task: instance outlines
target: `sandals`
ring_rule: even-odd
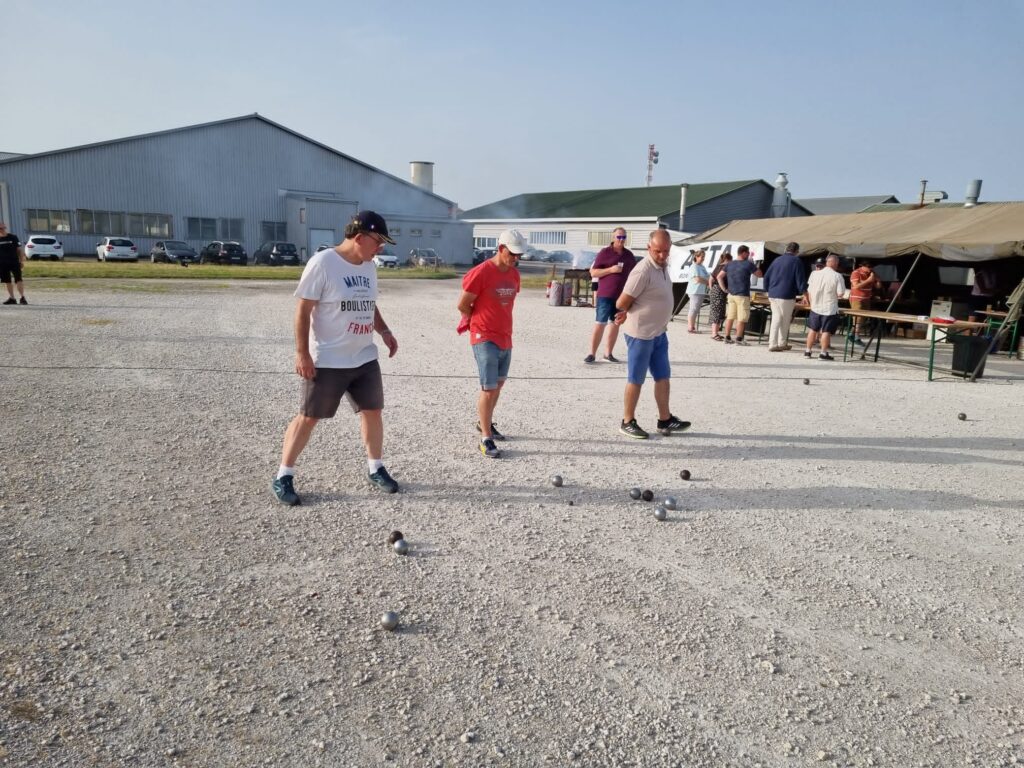
[[[717,341],[723,341],[724,336],[723,338],[720,334],[716,334],[711,337],[712,340]]]
[[[698,334],[701,333],[697,330],[692,329],[688,329],[688,333],[693,334]]]

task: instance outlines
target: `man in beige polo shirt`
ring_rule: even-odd
[[[634,267],[616,303],[615,323],[623,326],[627,348],[627,381],[624,397],[624,415],[619,432],[635,439],[647,439],[650,435],[637,424],[635,413],[643,383],[649,369],[654,380],[654,393],[659,415],[657,425],[658,432],[665,436],[690,428],[690,422],[682,421],[672,415],[669,408],[670,380],[667,328],[673,310],[673,291],[667,268],[671,242],[667,231],[660,229],[650,233],[646,257]]]

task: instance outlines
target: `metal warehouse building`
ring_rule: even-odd
[[[455,219],[457,204],[433,193],[430,164],[416,164],[415,171],[426,180],[421,187],[384,172],[256,114],[247,116],[31,155],[13,155],[0,160],[0,215],[23,240],[30,234],[58,235],[69,254],[94,254],[97,241],[104,236],[130,236],[144,255],[158,239],[184,240],[197,250],[211,240],[238,240],[250,254],[265,240],[294,242],[306,259],[321,243],[339,243],[349,217],[360,208],[374,209],[386,217],[401,262],[412,248],[433,248],[447,263],[469,263],[472,258],[471,225]]]

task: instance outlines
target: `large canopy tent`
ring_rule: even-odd
[[[971,207],[930,207],[908,210],[792,218],[737,220],[683,241],[679,245],[695,244],[705,241],[742,241],[765,242],[765,250],[778,254],[784,252],[786,244],[792,241],[799,242],[803,255],[816,256],[831,252],[847,257],[881,259],[920,254],[945,261],[974,262],[1024,256],[1024,203],[984,203]]]
[[[737,220],[675,243],[689,251],[709,242],[749,243],[753,248],[762,248],[765,255],[783,253],[789,241],[799,243],[802,256],[814,258],[832,252],[850,261],[857,259],[885,260],[896,267],[899,276],[886,297],[891,310],[900,298],[904,310],[916,314],[927,312],[933,299],[940,295],[965,298],[971,289],[962,283],[952,285],[943,281],[940,265],[972,267],[982,262],[993,262],[988,268],[995,274],[1000,298],[1008,295],[1024,276],[1024,202],[983,203],[970,207],[946,204],[921,208],[903,205],[876,212],[791,218]],[[917,268],[923,257],[932,266]],[[686,302],[681,296],[676,311]]]

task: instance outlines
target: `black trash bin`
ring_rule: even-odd
[[[978,372],[978,378],[982,377],[984,370],[984,363],[991,343],[991,339],[981,336],[951,335],[948,340],[953,344],[952,369],[954,373],[966,376],[971,375],[980,362],[981,366]]]
[[[755,305],[751,307],[750,317],[745,328],[745,332],[759,335],[763,335],[767,330],[769,313],[766,308]]]

